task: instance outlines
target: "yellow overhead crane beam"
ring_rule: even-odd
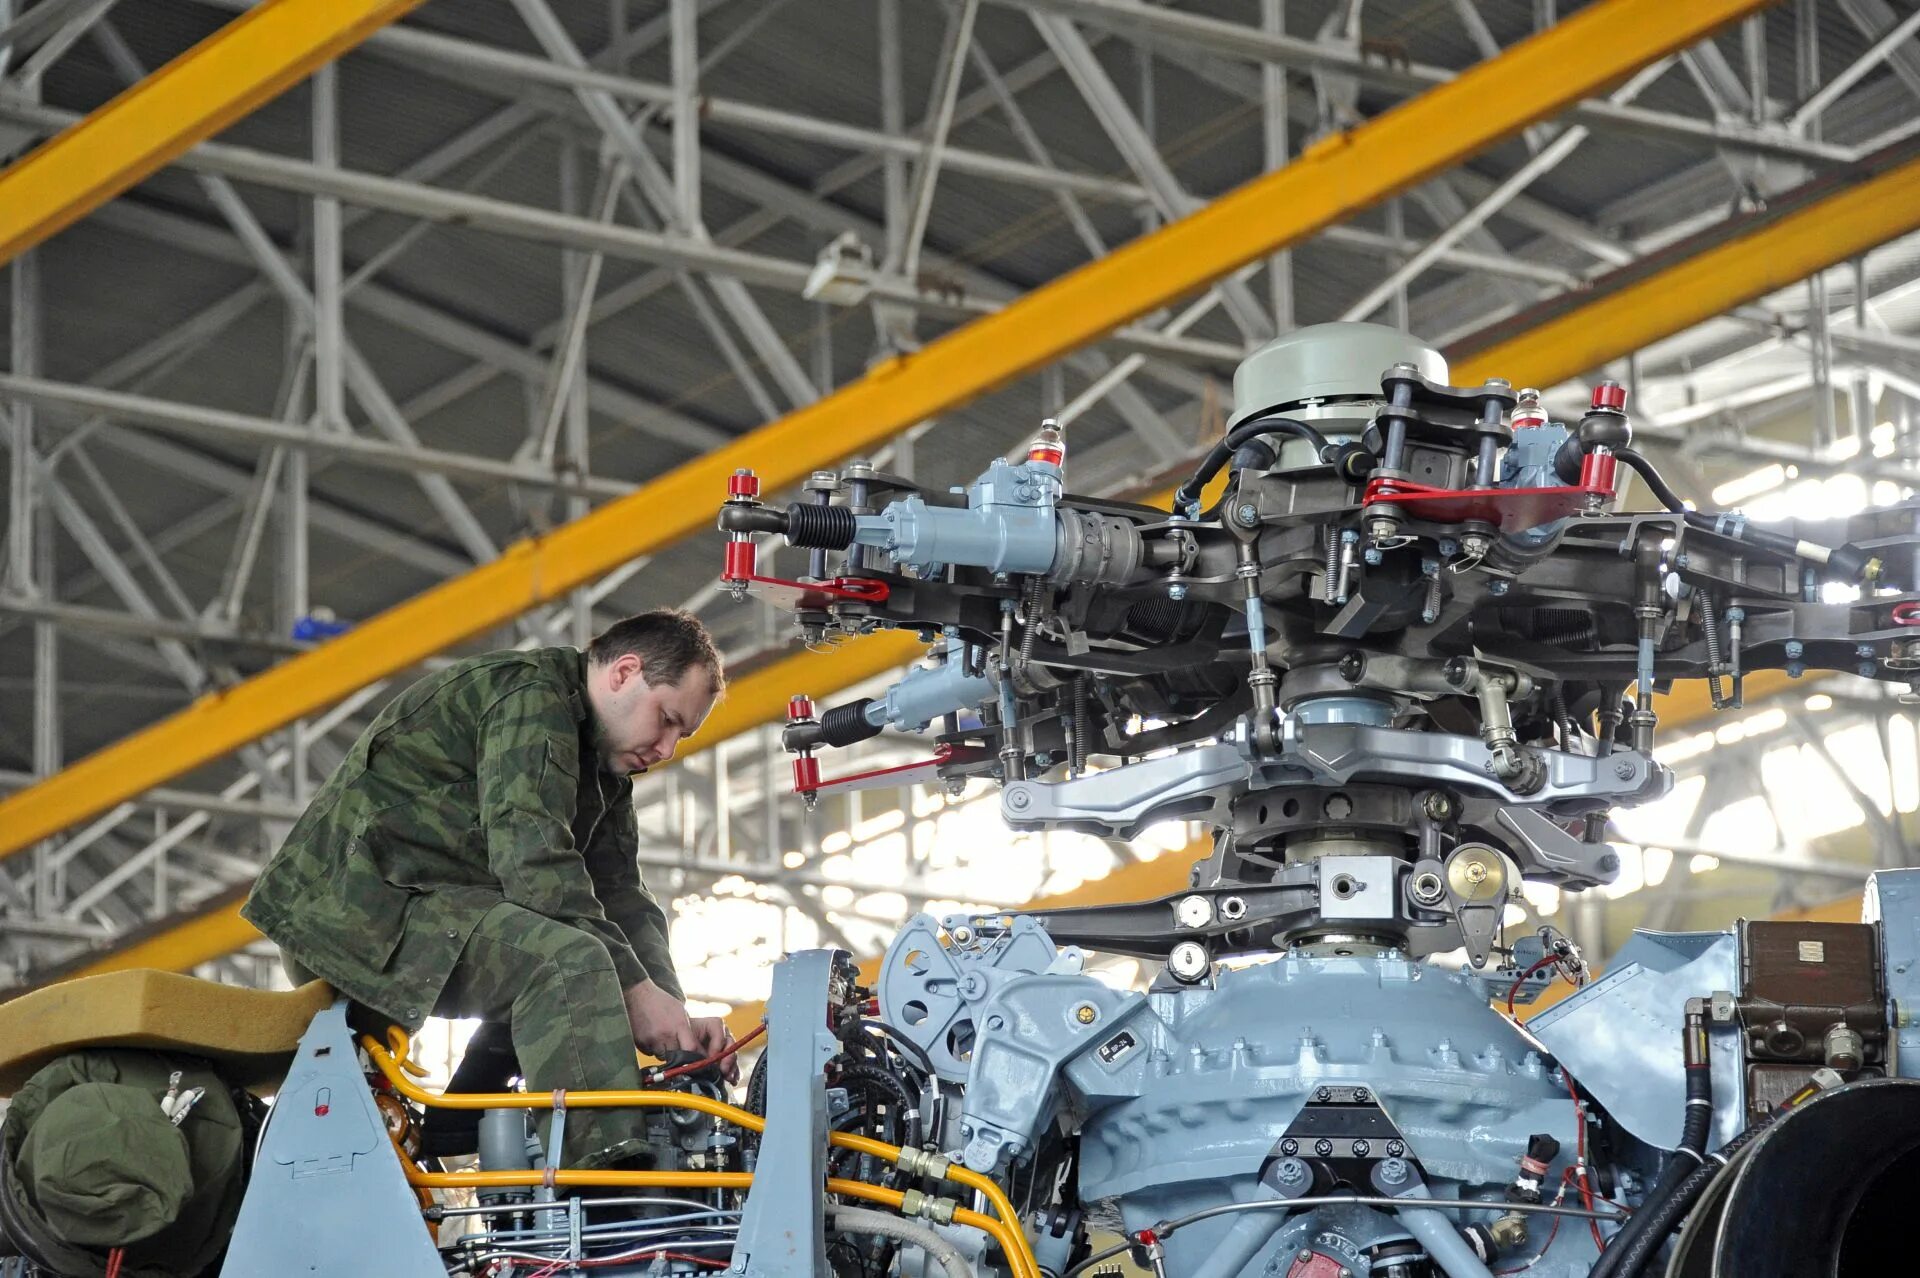
[[[1257,259],[1294,243],[1438,173],[1764,7],[1766,0],[1604,0],[1366,123],[1312,147],[1292,162],[908,355],[885,361],[854,383],[546,534],[514,544],[498,558],[399,605],[320,647],[231,688],[222,690],[0,802],[0,856],[9,855],[470,638],[620,566],[709,527],[728,472],[754,467],[770,492],[796,484],[812,470],[862,450],[1052,361]]]
[[[419,5],[423,0],[270,0],[240,16],[0,173],[0,265],[37,245],[83,217]]]

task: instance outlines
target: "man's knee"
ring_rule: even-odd
[[[606,945],[597,937],[585,930],[562,924],[556,924],[556,933],[547,960],[563,978],[598,972],[614,972],[614,965]]]
[[[605,944],[596,936],[581,928],[511,905],[499,905],[487,914],[476,928],[462,961],[502,967],[499,976],[522,982],[534,977],[536,968],[540,977],[564,979],[596,972],[613,972],[614,964]]]

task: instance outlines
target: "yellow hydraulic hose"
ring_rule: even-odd
[[[410,1043],[403,1029],[391,1027],[385,1046],[371,1036],[362,1037],[362,1045],[395,1092],[426,1107],[470,1110],[499,1108],[554,1109],[556,1096],[551,1092],[435,1093],[407,1076],[425,1073],[409,1060]],[[955,1212],[954,1221],[989,1232],[1006,1253],[1016,1278],[1043,1278],[1009,1200],[993,1180],[970,1169],[946,1164],[937,1170],[943,1178],[979,1191],[993,1207],[998,1220],[962,1209]],[[671,1107],[696,1110],[755,1132],[765,1132],[765,1119],[748,1111],[698,1094],[644,1090],[565,1091],[561,1103],[567,1108]],[[552,1173],[556,1187],[647,1187],[746,1188],[752,1184],[752,1173],[562,1170]],[[424,1172],[403,1159],[410,1184],[420,1188],[540,1186],[547,1182],[544,1172]],[[917,1152],[852,1133],[829,1133],[830,1144],[898,1164]],[[828,1190],[900,1209],[903,1193],[863,1182],[829,1178]]]

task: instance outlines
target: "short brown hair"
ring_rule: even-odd
[[[696,664],[708,672],[716,695],[723,691],[725,683],[721,659],[709,632],[692,613],[675,609],[658,609],[631,616],[616,622],[591,640],[587,650],[591,663],[604,666],[628,654],[641,658],[643,676],[649,686],[677,685]]]

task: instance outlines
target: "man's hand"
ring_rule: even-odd
[[[642,1051],[662,1060],[675,1050],[700,1051],[702,1041],[696,1034],[683,1002],[661,989],[649,979],[625,989],[625,1002],[635,1045]]]
[[[702,1057],[709,1057],[722,1051],[732,1043],[733,1037],[727,1028],[723,1019],[718,1017],[691,1018],[690,1024],[695,1037],[699,1040]],[[737,1056],[729,1056],[721,1065],[723,1079],[731,1084],[739,1083],[740,1071]]]

